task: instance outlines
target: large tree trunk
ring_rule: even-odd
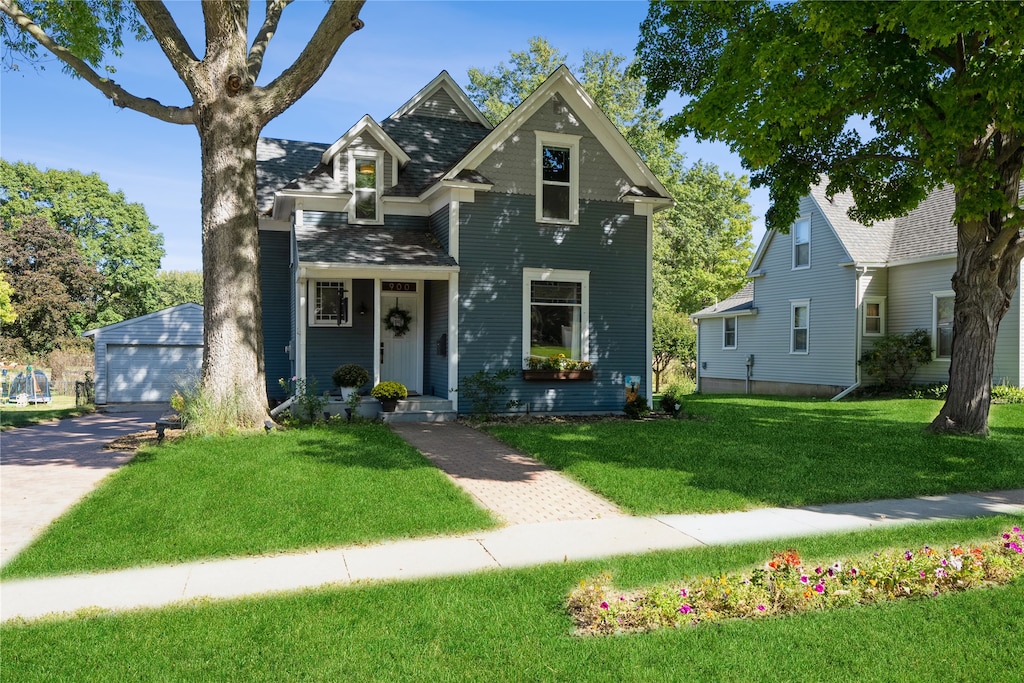
[[[241,428],[260,426],[268,416],[262,333],[260,268],[256,203],[256,146],[261,124],[246,97],[221,97],[205,105],[197,105],[196,125],[200,135],[202,163],[202,216],[204,291],[204,351],[202,385],[204,393],[215,402],[224,418],[234,417],[234,424]]]
[[[961,222],[958,228],[958,246],[957,267],[952,280],[955,297],[949,388],[945,403],[930,427],[931,431],[987,435],[996,341],[1000,322],[1008,309],[1017,286],[1020,263],[1015,259],[994,257],[989,250],[989,226],[983,221]]]

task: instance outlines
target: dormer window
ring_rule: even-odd
[[[579,186],[579,136],[549,133],[537,131],[537,168],[536,191],[537,195],[536,220],[545,223],[578,224]]]
[[[349,215],[349,223],[382,223],[381,205],[383,158],[383,152],[352,152],[349,158],[349,183],[352,194]]]

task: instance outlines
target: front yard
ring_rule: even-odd
[[[820,400],[692,395],[685,407],[693,419],[634,422],[629,420],[498,424],[486,427],[492,434],[566,473],[634,514],[717,512],[767,506],[796,506],[1024,487],[1024,404],[992,405],[990,439],[933,436],[923,430],[942,405],[934,400],[871,400],[834,403]]]
[[[424,458],[381,423],[282,431],[266,435],[185,439],[143,449],[131,463],[114,473],[91,495],[60,519],[0,572],[1,579],[187,561],[199,558],[250,554],[361,543],[381,539],[460,532],[493,526],[495,521]]]

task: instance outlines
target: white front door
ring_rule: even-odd
[[[422,282],[398,282],[386,281],[382,283],[380,306],[383,316],[380,322],[381,354],[381,381],[396,381],[405,385],[410,393],[422,393],[422,361],[423,357],[422,342]]]

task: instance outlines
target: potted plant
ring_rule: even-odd
[[[342,400],[347,401],[352,393],[356,391],[370,380],[369,374],[364,368],[357,364],[345,364],[337,368],[332,374],[332,378],[335,386],[341,388],[342,396]]]
[[[588,381],[593,380],[593,367],[592,362],[568,358],[563,354],[557,354],[546,357],[536,356],[529,356],[524,359],[525,365],[523,372],[523,379],[529,381],[570,380],[579,380]]]
[[[402,383],[391,381],[385,381],[374,386],[370,393],[372,396],[380,401],[384,412],[393,412],[397,405],[398,400],[406,398],[408,394],[407,388]]]

